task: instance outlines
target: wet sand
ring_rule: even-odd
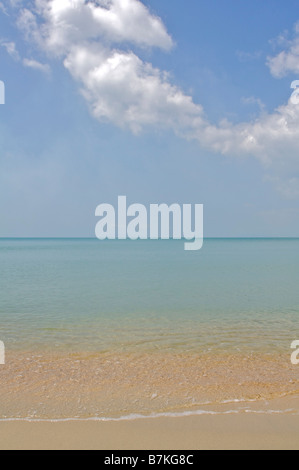
[[[77,450],[200,450],[221,449],[237,450],[249,449],[268,450],[272,449],[299,450],[299,416],[281,415],[249,415],[198,416],[179,418],[162,418],[117,422],[74,422],[52,423],[0,422],[0,450]]]

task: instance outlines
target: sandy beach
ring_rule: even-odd
[[[243,449],[297,449],[298,445],[299,383],[298,366],[291,363],[291,343],[298,337],[295,328],[298,318],[298,264],[296,242],[254,241],[209,241],[201,261],[178,256],[176,244],[117,244],[117,254],[109,243],[99,251],[94,241],[2,241],[1,266],[0,337],[5,346],[5,364],[0,367],[1,398],[0,403],[0,448],[5,449],[89,449],[116,450]]]
[[[274,450],[278,449],[289,450],[298,450],[299,421],[298,416],[283,415],[276,416],[252,414],[246,415],[197,416],[181,418],[162,418],[117,422],[75,422],[53,423],[4,422],[0,423],[0,450],[108,450],[219,450],[241,450],[245,449],[254,450]]]
[[[253,356],[249,358],[230,356],[219,358],[159,354],[142,356],[122,355],[68,355],[60,356],[23,354],[8,355],[9,362],[0,373],[3,387],[1,404],[0,449],[57,449],[146,450],[257,449],[298,449],[299,421],[298,417],[299,403],[298,382],[296,378],[296,369],[285,361],[283,357]],[[153,369],[148,374],[150,363]]]

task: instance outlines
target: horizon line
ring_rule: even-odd
[[[177,239],[170,238],[168,239],[162,239],[160,238],[155,240],[150,238],[146,239],[142,239],[132,240],[128,238],[124,240],[117,238],[113,240],[105,239],[107,240],[100,240],[96,237],[83,237],[53,236],[46,236],[40,237],[36,236],[30,237],[14,236],[8,237],[0,237],[0,240],[86,240],[107,241],[179,241],[186,240],[185,238]],[[295,240],[299,239],[299,236],[208,236],[203,238],[206,240],[220,240],[227,239],[231,240],[238,239],[250,240],[255,239],[262,239],[260,240],[271,239],[290,239]]]

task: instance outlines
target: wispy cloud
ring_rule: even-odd
[[[15,43],[13,42],[8,41],[4,40],[0,40],[0,47],[3,47],[9,55],[10,56],[15,60],[22,63],[24,67],[31,68],[39,71],[45,73],[43,74],[49,75],[51,71],[51,69],[49,65],[48,64],[44,64],[34,59],[30,59],[26,58],[22,59],[18,51]]]
[[[236,53],[236,54],[238,58],[241,62],[248,62],[255,61],[261,59],[262,55],[262,51],[247,52],[238,50]]]
[[[8,14],[6,8],[2,2],[0,2],[0,12],[4,13],[6,15]]]
[[[267,61],[270,71],[273,76],[277,78],[281,78],[291,73],[299,73],[299,22],[295,25],[294,32],[294,37],[290,40],[286,39],[285,35],[279,37],[279,41],[278,43],[285,47],[280,53],[272,57],[268,57]]]
[[[257,98],[253,96],[249,97],[243,97],[241,100],[244,105],[253,105],[258,106],[258,107],[261,112],[265,111],[266,108],[265,105],[260,98]]]
[[[0,40],[0,46],[4,48],[9,55],[15,60],[19,60],[20,58],[19,54],[17,50],[16,45],[14,42],[4,40]]]
[[[46,74],[47,75],[49,75],[51,71],[50,67],[48,64],[44,64],[32,59],[30,59],[24,58],[22,62],[25,67],[31,68],[42,72]]]

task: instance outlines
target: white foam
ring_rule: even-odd
[[[85,422],[108,422],[131,421],[147,419],[168,418],[180,418],[196,416],[209,415],[217,416],[218,415],[228,415],[245,413],[248,414],[261,414],[265,415],[280,414],[286,414],[299,415],[299,411],[294,409],[280,410],[260,410],[244,409],[237,410],[219,411],[205,410],[198,410],[182,412],[171,412],[153,413],[149,415],[133,414],[122,416],[117,418],[109,417],[71,418],[52,419],[48,418],[37,418],[33,417],[19,418],[8,418],[0,419],[0,422],[18,422],[41,423]]]

